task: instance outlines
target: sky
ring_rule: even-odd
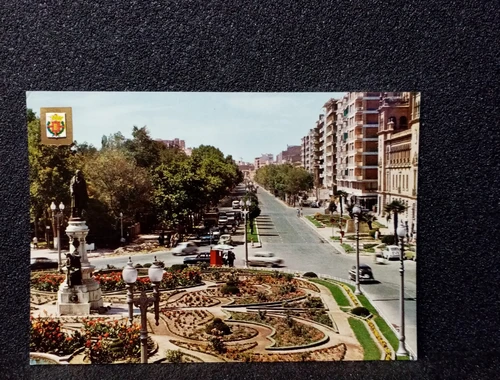
[[[217,147],[226,155],[232,155],[233,159],[251,162],[262,154],[270,153],[275,156],[287,148],[287,145],[300,145],[302,139],[314,125],[322,111],[323,105],[331,98],[341,98],[346,92],[316,93],[236,93],[160,92],[27,92],[27,108],[31,108],[39,117],[41,107],[72,107],[73,117],[73,138],[79,143],[87,142],[100,149],[102,136],[121,132],[126,138],[130,138],[133,126],[141,127],[146,126],[153,139],[171,140],[175,138],[185,140],[186,146],[193,148],[202,145],[211,145]]]

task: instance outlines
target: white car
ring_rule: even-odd
[[[240,204],[239,201],[236,200],[232,202],[232,208],[234,209],[238,209],[240,208]]]
[[[218,224],[220,225],[224,225],[228,223],[228,217],[226,215],[222,215],[220,216],[219,216],[218,220]]]
[[[172,254],[177,256],[178,255],[189,255],[196,254],[198,253],[198,249],[197,245],[193,242],[187,241],[189,242],[182,242],[172,249]]]
[[[390,245],[383,249],[382,254],[382,255],[384,258],[389,260],[394,259],[399,259],[400,257],[400,247],[399,247],[395,245]]]
[[[284,260],[276,256],[271,252],[256,252],[254,255],[248,258],[248,265],[255,266],[264,266],[268,267],[281,266],[284,264]]]

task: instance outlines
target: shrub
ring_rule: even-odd
[[[189,267],[188,266],[187,264],[173,264],[168,270],[172,272],[181,271],[185,269]]]
[[[290,273],[286,273],[284,276],[285,279],[289,282],[293,280],[294,276],[294,275]]]
[[[316,278],[318,277],[317,274],[316,274],[313,272],[307,272],[303,274],[303,277],[312,278]]]
[[[318,212],[316,214],[315,212],[314,218],[317,220],[321,218],[322,216],[322,214]]]
[[[226,350],[225,344],[220,336],[214,336],[210,338],[210,342],[211,346],[216,352],[220,353],[224,353]]]
[[[367,248],[366,247],[365,252],[372,253],[376,252],[375,251],[375,249],[373,248]]]
[[[381,238],[382,243],[383,243],[387,245],[394,245],[394,235],[386,235]]]
[[[258,313],[260,320],[265,320],[267,312],[266,310],[259,310]]]
[[[323,303],[320,297],[310,297],[309,295],[304,303],[304,306],[308,308],[323,308]]]
[[[226,285],[228,284],[221,286],[221,293],[224,294],[236,294],[240,293],[240,291],[238,287],[233,285]]]
[[[351,308],[351,313],[358,316],[365,317],[369,316],[371,314],[369,310],[367,308],[360,306],[356,307],[355,306],[352,310]]]
[[[287,293],[292,293],[296,291],[296,287],[292,284],[286,283],[288,284],[282,285],[280,286],[279,293],[282,295],[289,294]]]
[[[349,244],[343,243],[341,245],[346,252],[348,253],[354,251],[354,247],[353,249]]]
[[[378,244],[376,243],[374,244],[365,244],[363,245],[364,249],[368,249],[376,247]]]
[[[175,363],[181,363],[182,361],[183,355],[181,351],[179,350],[167,350],[166,353],[166,359],[168,362]]]
[[[223,322],[220,318],[214,318],[212,322],[206,325],[205,330],[206,333],[212,335],[226,335],[231,334],[231,330],[229,326]]]
[[[136,268],[143,268],[143,265],[139,263],[138,263],[133,266]]]
[[[145,268],[148,268],[152,266],[152,263],[146,263],[142,266]]]
[[[380,230],[377,228],[374,229],[372,229],[369,231],[369,235],[373,238],[375,238],[375,233]]]
[[[258,291],[256,295],[258,300],[264,302],[268,300],[268,296],[267,293],[266,293],[262,291]]]

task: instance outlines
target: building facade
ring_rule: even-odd
[[[380,100],[380,118],[378,131],[379,147],[378,176],[379,176],[378,197],[379,208],[378,214],[381,218],[384,214],[384,206],[395,200],[399,201],[407,206],[406,212],[400,216],[403,221],[408,223],[409,233],[413,235],[416,231],[417,223],[417,195],[418,173],[419,129],[420,103],[420,93],[408,92],[401,93],[383,93]]]
[[[324,104],[325,116],[326,114],[325,121],[324,156],[324,170],[323,187],[329,189],[333,192],[335,189],[337,171],[337,120],[337,99],[331,99]]]
[[[337,189],[346,192],[350,201],[372,211],[377,210],[378,199],[377,195],[378,183],[378,148],[379,138],[377,134],[378,130],[378,120],[380,93],[376,92],[350,92],[337,102],[337,172],[336,184]]]

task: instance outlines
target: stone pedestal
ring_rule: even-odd
[[[97,310],[103,306],[102,294],[100,285],[92,276],[95,267],[89,263],[86,250],[86,240],[89,230],[84,220],[77,218],[69,219],[69,223],[66,232],[70,240],[70,253],[74,253],[77,249],[80,256],[82,277],[82,285],[76,285],[70,288],[65,281],[61,286],[58,292],[58,296],[57,307],[59,315],[89,315],[91,310]],[[78,239],[77,248],[72,244]]]
[[[91,305],[89,301],[89,293],[86,285],[76,285],[70,288],[65,281],[60,287],[58,292],[57,309],[58,315],[89,315],[90,313]]]

